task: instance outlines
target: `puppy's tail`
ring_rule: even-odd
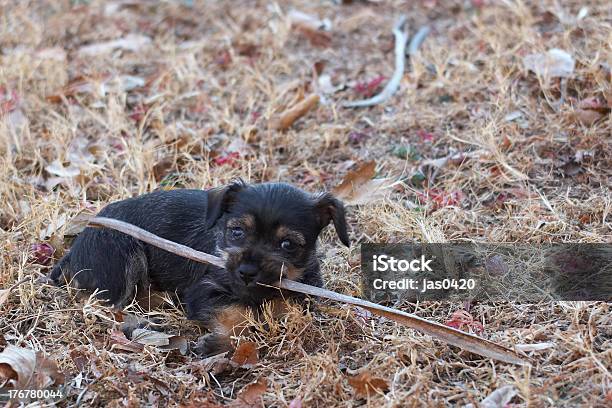
[[[70,253],[68,253],[58,261],[46,278],[47,282],[51,284],[60,285],[65,282],[65,275],[68,271],[70,260]]]

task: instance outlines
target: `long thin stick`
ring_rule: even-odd
[[[186,246],[160,237],[145,230],[128,223],[114,219],[102,217],[94,217],[89,220],[89,225],[94,226],[102,226],[116,230],[167,251],[198,262],[211,264],[225,269],[225,262],[221,258],[202,252],[198,251]]]
[[[314,94],[309,96],[289,109],[271,118],[270,123],[272,128],[279,130],[285,130],[292,126],[294,122],[295,122],[318,104],[320,99],[318,95]]]
[[[422,26],[413,37],[410,42],[407,53],[411,57],[415,55],[423,42],[431,30],[429,26]]]
[[[393,76],[382,91],[378,94],[370,98],[363,100],[346,102],[342,105],[347,108],[358,107],[366,107],[375,105],[384,102],[392,96],[398,89],[405,70],[406,46],[408,35],[402,28],[406,21],[406,17],[402,16],[394,27],[393,31],[395,38],[395,67]],[[430,31],[429,26],[423,26],[417,32],[410,41],[407,52],[408,56],[412,56],[416,54],[420,46]]]
[[[443,325],[403,311],[384,306],[361,299],[341,294],[335,292],[289,280],[283,280],[280,285],[281,288],[302,293],[362,307],[373,313],[387,318],[437,338],[450,344],[475,353],[498,360],[514,364],[523,365],[527,362],[511,350],[492,342],[466,332]]]
[[[390,319],[412,328],[440,339],[448,343],[480,355],[508,363],[523,365],[528,363],[513,351],[495,343],[479,337],[402,311],[383,306],[364,300],[316,287],[289,280],[282,280],[277,287],[287,290],[328,299],[340,302],[359,306],[376,314]],[[89,225],[111,228],[131,236],[172,253],[200,262],[212,264],[221,268],[225,268],[225,262],[221,258],[195,250],[186,246],[157,236],[136,226],[118,220],[101,217],[94,217],[89,221]]]
[[[375,105],[383,102],[390,98],[397,90],[399,86],[404,73],[405,65],[405,50],[408,39],[408,33],[402,29],[406,22],[406,16],[402,15],[392,30],[395,37],[395,69],[392,77],[383,90],[378,94],[370,98],[363,100],[346,102],[342,105],[345,107],[366,107]]]

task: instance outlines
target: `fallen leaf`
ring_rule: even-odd
[[[142,35],[130,34],[125,37],[115,40],[91,44],[81,47],[78,51],[79,56],[94,56],[111,52],[117,49],[132,51],[133,52],[138,51],[151,43],[151,38]]]
[[[330,30],[332,25],[331,21],[328,19],[321,20],[316,16],[305,13],[298,10],[293,9],[288,12],[287,16],[291,24],[301,24],[309,27],[316,30],[322,29],[326,30]]]
[[[186,355],[188,351],[188,340],[183,336],[174,335],[169,340],[169,345],[160,347],[163,351],[178,350],[181,355]]]
[[[148,111],[148,107],[142,103],[138,103],[130,112],[129,115],[130,119],[131,119],[136,122],[140,122],[145,116]]]
[[[133,330],[132,335],[132,341],[141,344],[159,347],[158,348],[166,351],[178,349],[181,354],[186,355],[188,346],[186,339],[182,336],[172,335],[161,332],[146,329],[138,328]]]
[[[598,97],[591,97],[581,100],[579,103],[573,114],[575,120],[587,126],[590,126],[610,112],[610,107],[607,102]]]
[[[122,331],[118,330],[112,330],[110,337],[111,346],[111,350],[117,349],[129,352],[139,353],[144,350],[144,345],[133,341],[129,340]]]
[[[164,346],[169,344],[169,338],[173,336],[162,332],[139,328],[135,328],[132,333],[132,341],[145,345],[160,346]]]
[[[514,386],[510,385],[506,385],[499,388],[494,391],[478,404],[478,407],[483,408],[506,408],[512,399],[518,392]],[[474,404],[468,404],[463,407],[466,408],[474,408]]]
[[[339,28],[341,31],[348,32],[356,31],[366,24],[380,24],[381,17],[382,16],[372,11],[370,8],[363,8],[363,9],[344,19],[339,23]]]
[[[385,81],[386,77],[382,75],[380,75],[366,82],[360,82],[355,85],[355,91],[359,94],[365,97],[369,97],[373,95],[378,91],[381,86],[381,84]]]
[[[207,374],[212,373],[210,374],[217,375],[223,373],[231,368],[231,363],[227,356],[227,352],[208,357],[202,360],[192,362],[190,366],[196,371]]]
[[[351,131],[348,135],[348,139],[351,144],[357,145],[361,143],[367,139],[370,136],[366,133],[355,131]]]
[[[523,115],[523,114],[519,109],[508,114],[504,117],[504,119],[506,122],[510,122],[522,117]]]
[[[238,55],[246,57],[252,60],[258,57],[260,53],[259,50],[260,46],[257,44],[249,42],[244,42],[240,41],[232,44],[232,46],[235,50]]]
[[[87,367],[88,357],[83,353],[75,349],[74,349],[70,351],[70,357],[79,372],[80,372],[84,371]]]
[[[554,48],[544,53],[536,53],[527,55],[523,59],[523,63],[526,69],[533,71],[537,75],[545,79],[546,80],[557,77],[567,78],[571,77],[574,71],[575,64],[575,60],[570,54],[563,50]]]
[[[484,332],[484,328],[482,324],[474,319],[468,311],[462,310],[456,310],[451,316],[451,318],[444,323],[448,326],[459,330],[463,330],[469,332],[473,332],[477,334],[481,334]]]
[[[55,248],[47,243],[36,243],[31,245],[30,249],[30,253],[32,261],[40,265],[47,265],[53,258],[55,252]]]
[[[262,397],[263,393],[267,390],[267,380],[261,376],[256,382],[249,384],[242,389],[238,394],[236,399],[230,405],[231,407],[238,408],[252,408],[259,407],[263,406]]]
[[[13,90],[9,91],[5,87],[1,86],[0,89],[0,116],[3,116],[17,109],[20,103],[20,99],[17,91]]]
[[[576,121],[586,126],[591,126],[605,115],[595,110],[575,109],[573,115]]]
[[[607,102],[602,99],[598,97],[589,97],[581,100],[578,106],[581,109],[591,110],[595,110],[601,113],[608,113],[611,109]]]
[[[79,94],[83,94],[104,95],[105,91],[104,83],[110,78],[110,75],[95,75],[90,77],[78,76],[73,79],[61,89],[54,94],[49,95],[45,98],[52,103],[58,103],[62,102],[63,98],[75,96]]]
[[[292,126],[294,122],[303,116],[309,111],[319,104],[319,96],[315,94],[309,96],[289,109],[281,113],[274,116],[270,119],[270,124],[273,129],[280,130],[285,130]]]
[[[298,23],[294,23],[292,26],[298,33],[309,41],[311,45],[321,48],[327,48],[331,46],[332,38],[330,34],[326,32],[320,30],[314,29],[310,26]]]
[[[169,174],[171,170],[175,167],[175,161],[174,157],[169,156],[162,159],[153,166],[153,175],[156,182],[160,182],[163,178]]]
[[[417,170],[417,171],[410,176],[410,184],[418,188],[423,188],[426,177],[423,173],[423,172]]]
[[[296,397],[290,402],[289,407],[290,408],[302,408],[302,402],[301,397]]]
[[[228,152],[230,153],[225,153],[215,157],[214,158],[213,160],[214,164],[221,166],[222,165],[228,165],[234,167],[238,165],[237,161],[240,157],[240,153],[236,152]]]
[[[434,188],[428,189],[424,192],[416,192],[417,196],[422,203],[429,203],[433,204],[433,210],[437,209],[442,208],[449,206],[459,206],[464,196],[462,192],[458,190],[449,192],[444,191]]]
[[[556,344],[551,342],[543,342],[545,343],[523,344],[519,344],[515,345],[515,348],[520,351],[526,352],[537,351],[541,351],[556,347]]]
[[[417,134],[423,142],[431,143],[434,141],[434,137],[433,133],[426,131],[422,129],[417,130]]]
[[[117,92],[125,92],[130,91],[134,89],[144,87],[146,83],[145,79],[141,77],[129,75],[122,75],[115,78],[116,84],[113,88],[112,86],[111,89]]]
[[[74,177],[79,175],[81,171],[79,167],[75,165],[71,164],[65,167],[59,160],[55,160],[50,164],[45,167],[45,170],[49,173],[56,176],[69,178]]]
[[[393,148],[392,153],[395,156],[401,159],[414,161],[418,161],[421,159],[421,155],[415,147],[411,145],[398,145]]]
[[[45,98],[52,103],[58,103],[62,102],[63,98],[87,94],[93,95],[100,98],[110,92],[118,93],[131,91],[135,89],[140,88],[146,85],[146,79],[137,76],[127,75],[112,76],[105,73],[101,75],[94,75],[89,77],[79,76],[75,78],[54,94],[49,95]]]
[[[64,375],[59,370],[55,362],[47,358],[40,352],[35,352],[34,350],[8,345],[0,354],[0,383],[7,381],[16,389],[43,389],[53,385],[58,385],[64,382]]]
[[[345,84],[342,84],[335,86],[332,84],[331,75],[319,75],[317,82],[318,89],[324,94],[332,94],[341,90],[345,88]]]
[[[384,392],[388,391],[389,387],[387,382],[385,379],[377,377],[373,377],[369,371],[363,371],[355,376],[348,378],[348,381],[355,391],[357,396],[362,397],[366,397],[371,394],[378,392]]]
[[[227,152],[234,153],[238,153],[240,157],[245,157],[250,156],[254,154],[253,148],[241,137],[235,137],[227,148]]]
[[[387,178],[377,179],[372,178],[376,175],[375,169],[376,165],[375,161],[370,161],[363,164],[357,169],[348,173],[344,178],[341,184],[336,187],[332,190],[333,194],[338,198],[344,201],[345,205],[357,205],[371,203],[383,197],[383,190],[388,182]]]
[[[256,343],[247,341],[248,342],[242,342],[236,349],[231,359],[231,361],[235,363],[239,366],[244,368],[248,368],[258,363],[259,359],[257,345]]]

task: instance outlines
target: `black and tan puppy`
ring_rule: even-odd
[[[332,222],[342,243],[349,245],[344,208],[341,202],[328,193],[313,195],[287,184],[271,183],[251,185],[237,182],[226,186],[205,191],[181,189],[155,192],[113,203],[104,208],[98,215],[128,222],[162,237],[204,252],[216,254],[226,259],[227,267],[223,269],[189,260],[110,229],[86,228],[75,240],[70,251],[51,271],[50,278],[57,283],[68,283],[80,289],[100,290],[100,297],[121,308],[133,300],[136,294],[156,290],[175,292],[186,307],[187,318],[200,321],[212,331],[200,348],[205,355],[229,349],[232,329],[244,320],[246,308],[260,306],[263,301],[280,295],[279,290],[259,285],[276,283],[281,277],[317,286],[322,285],[316,250],[317,238],[323,228]]]

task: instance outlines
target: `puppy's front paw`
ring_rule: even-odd
[[[194,349],[195,353],[202,357],[206,357],[230,351],[231,349],[231,342],[229,338],[218,334],[210,333],[200,337],[197,341]]]

